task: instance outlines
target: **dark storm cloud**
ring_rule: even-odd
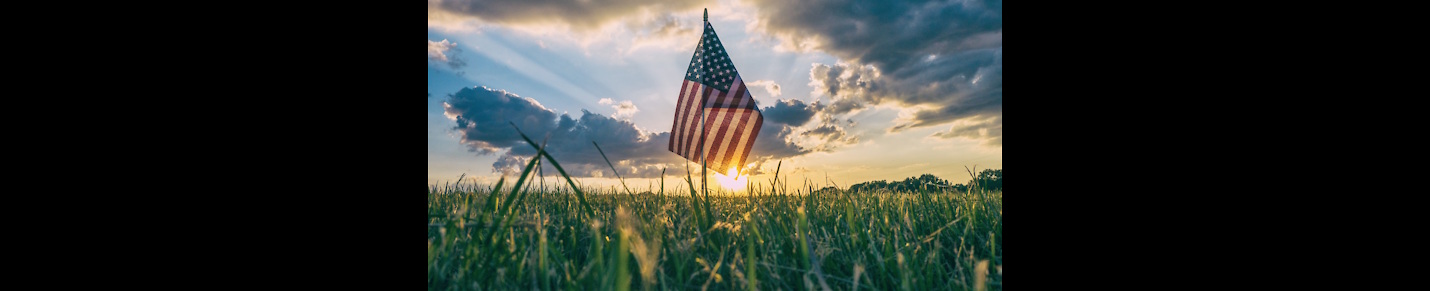
[[[634,178],[658,178],[663,168],[669,168],[666,175],[674,175],[676,169],[683,169],[684,159],[668,151],[669,132],[641,132],[631,121],[617,119],[583,110],[578,120],[564,114],[558,115],[532,99],[521,97],[503,90],[479,87],[464,88],[448,97],[444,105],[446,115],[457,123],[453,129],[461,134],[460,141],[473,151],[483,155],[495,153],[503,149],[511,149],[499,157],[493,165],[493,171],[516,175],[537,151],[524,142],[507,121],[514,122],[535,142],[546,141],[546,149],[562,166],[567,173],[575,177],[612,177],[610,168],[592,143],[594,141],[620,172],[621,177]],[[765,122],[751,152],[750,162],[796,156],[810,152],[788,141],[791,128],[772,122]],[[546,166],[546,171],[554,170]]]
[[[763,126],[761,138],[751,156],[758,156],[762,153],[772,153],[768,156],[778,159],[796,156],[811,152],[830,151],[841,145],[857,143],[859,137],[850,135],[831,114],[819,114],[830,110],[827,106],[820,103],[808,103],[795,99],[782,99],[776,101],[774,106],[763,107],[762,111],[766,122]],[[792,135],[813,138],[816,144],[805,146],[798,146],[788,137]],[[819,121],[818,126],[805,130],[799,128],[815,119],[816,116]],[[776,134],[775,138],[768,140],[763,139],[768,132]],[[761,142],[769,143],[762,148],[768,151],[761,151]],[[852,120],[848,120],[848,127],[853,125]]]
[[[823,113],[839,115],[873,105],[889,103],[907,106],[921,105],[924,109],[913,114],[913,119],[900,122],[889,129],[895,131],[971,118],[1001,117],[1001,92],[1002,12],[1001,1],[887,1],[875,2],[844,0],[760,0],[756,5],[766,33],[780,37],[796,47],[824,51],[844,61],[833,65],[817,64],[811,69],[810,78],[815,90],[831,97]]]
[[[600,1],[578,0],[533,0],[511,1],[467,0],[429,0],[429,8],[450,13],[477,18],[488,22],[514,24],[521,23],[565,23],[576,29],[588,29],[597,27],[614,19],[637,13],[644,9],[652,11],[667,11],[692,9],[705,4],[712,4],[711,0],[620,0]]]
[[[602,157],[602,151],[620,171],[621,177],[640,178],[654,178],[659,176],[663,167],[676,168],[683,159],[667,150],[669,138],[669,132],[652,133],[639,131],[630,121],[620,120],[583,110],[583,115],[570,126],[558,126],[557,130],[551,131],[546,150],[554,156],[568,174],[579,177],[611,177],[610,167]],[[536,154],[536,150],[528,145],[514,147],[492,166],[499,171],[517,172],[524,166],[528,158]],[[545,138],[544,133],[531,133],[527,134],[538,142]],[[600,145],[600,151],[593,145],[592,141]]]
[[[503,148],[509,148],[521,141],[520,137],[508,122],[512,122],[527,132],[536,133],[543,133],[556,130],[560,126],[571,126],[575,124],[569,116],[563,114],[558,122],[556,113],[544,107],[532,99],[521,97],[503,90],[497,90],[485,87],[463,88],[456,93],[450,94],[444,104],[445,114],[456,122],[454,129],[462,134],[461,142],[469,146],[470,150],[484,155],[493,153]]]
[[[585,111],[578,120],[564,114],[558,115],[532,99],[518,96],[505,91],[482,87],[478,88],[464,88],[449,97],[444,104],[446,114],[456,122],[457,126],[452,128],[461,134],[461,142],[480,154],[491,154],[506,148],[511,148],[493,164],[494,171],[517,174],[536,151],[524,142],[508,122],[513,122],[535,142],[546,141],[547,151],[561,163],[568,174],[578,177],[610,176],[610,168],[592,143],[597,142],[624,177],[642,178],[657,177],[663,165],[682,162],[679,157],[665,151],[670,134],[641,132],[632,123]]]
[[[966,118],[993,116],[1001,116],[1001,80],[1002,76],[1001,49],[971,51],[927,60],[912,66],[907,69],[921,72],[901,78],[893,77],[870,65],[859,66],[841,63],[832,65],[816,64],[811,68],[810,78],[820,91],[833,99],[824,112],[831,114],[842,114],[876,104],[891,103],[908,106],[925,105],[929,108],[914,112],[913,119],[896,125],[889,130],[895,132],[915,127],[934,125]]]
[[[822,106],[816,104],[808,104],[796,99],[790,99],[786,100],[777,100],[774,106],[764,107],[762,113],[766,122],[771,122],[780,123],[793,126],[800,126],[808,122],[811,118]]]
[[[812,150],[800,146],[794,143],[790,137],[794,131],[794,127],[775,122],[764,122],[761,126],[760,133],[755,142],[751,150],[750,157],[746,162],[788,158],[810,153]]]
[[[974,50],[1001,47],[1002,13],[1001,1],[887,1],[825,0],[756,0],[757,14],[764,20],[766,32],[790,40],[799,40],[812,35],[814,43],[802,45],[828,52],[837,57],[862,64],[869,64],[890,72],[899,71],[931,54],[945,55]]]

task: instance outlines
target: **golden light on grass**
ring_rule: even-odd
[[[733,167],[729,169],[728,174],[715,173],[715,180],[721,185],[722,185],[728,189],[735,191],[742,190],[747,186],[748,175],[746,174],[736,176],[738,172],[736,168]]]

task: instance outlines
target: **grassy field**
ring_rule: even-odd
[[[699,177],[662,178],[689,190],[668,193],[661,188],[604,190],[576,188],[569,177],[559,189],[533,187],[531,170],[538,159],[532,159],[521,176],[492,185],[465,185],[428,188],[429,238],[428,290],[510,289],[649,290],[655,289],[842,290],[1001,290],[1001,191],[964,193],[931,187],[916,192],[892,193],[885,191],[850,193],[804,183],[792,187],[777,179],[736,193],[701,192]],[[543,156],[559,170],[559,159]]]

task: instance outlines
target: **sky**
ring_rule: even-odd
[[[546,141],[548,151],[582,186],[621,187],[592,142],[596,143],[634,192],[657,185],[663,171],[668,190],[690,170],[699,184],[700,168],[666,149],[680,87],[701,33],[703,9],[766,119],[744,170],[750,180],[767,186],[779,163],[781,180],[800,187],[806,180],[820,187],[878,180],[899,180],[928,173],[959,184],[970,179],[964,168],[1002,169],[1002,38],[1001,1],[679,0],[614,0],[446,1],[428,1],[428,185],[463,182],[493,185],[500,178],[514,179],[536,151],[516,134],[512,123],[537,142]],[[556,172],[548,166],[543,169],[548,184],[554,185]]]

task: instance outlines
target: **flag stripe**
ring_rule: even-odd
[[[754,117],[755,122],[749,126],[753,126],[743,130],[752,134],[749,137],[741,141],[741,147],[744,149],[742,154],[738,158],[738,163],[742,164],[746,161],[761,128],[763,120],[762,114],[759,114],[757,110]]]
[[[694,131],[697,121],[695,117],[698,113],[699,107],[698,103],[700,92],[705,89],[705,86],[692,82],[692,87],[686,97],[686,106],[682,119],[682,136],[678,150],[683,157],[690,158],[692,154],[690,149],[691,139],[696,133]]]
[[[706,108],[705,132],[702,137],[702,141],[699,145],[708,164],[710,160],[715,160],[710,150],[713,149],[712,144],[718,141],[718,137],[713,134],[719,126],[717,118],[725,113],[723,110],[716,108]],[[718,167],[711,167],[719,172]],[[715,89],[716,94],[720,92]],[[715,165],[707,165],[711,166]]]
[[[708,138],[706,133],[711,124],[702,118],[708,118],[712,113],[708,108],[700,107],[704,115],[694,118],[700,124],[699,128],[695,129],[693,135],[697,135],[692,144],[691,154],[691,158],[699,163],[703,163],[700,159],[706,155],[704,146]],[[706,89],[702,92],[699,105],[708,101],[717,90],[707,85]]]
[[[749,89],[720,45],[712,26],[707,21],[702,37],[695,50],[683,82],[675,110],[668,150],[719,173],[742,168],[747,160],[762,127],[763,117]]]
[[[745,132],[745,126],[749,121],[750,113],[754,110],[744,109],[733,109],[739,112],[738,123],[731,127],[734,135],[731,138],[732,143],[722,150],[722,164],[729,164],[733,162],[738,163],[736,166],[743,166],[743,161],[734,159],[737,155],[734,152],[744,150],[737,144],[743,144]],[[744,90],[745,86],[741,82],[739,94],[749,94]],[[751,98],[743,98],[746,99],[753,99]]]
[[[680,94],[679,105],[676,109],[674,122],[675,128],[672,132],[672,151],[683,156],[681,149],[679,145],[683,144],[685,120],[684,113],[688,110],[689,102],[686,102],[690,85],[694,85],[686,81],[682,86],[682,90]]]
[[[679,108],[680,117],[677,121],[681,124],[679,135],[677,142],[676,152],[683,157],[689,157],[685,147],[688,143],[688,137],[691,133],[691,120],[690,116],[697,107],[693,101],[697,93],[696,93],[703,85],[692,81],[686,81],[689,85],[689,89],[684,91],[682,97],[684,107]]]
[[[746,111],[742,109],[721,109],[726,112],[723,120],[719,121],[721,125],[717,134],[717,138],[720,142],[716,143],[713,152],[717,154],[713,158],[721,166],[716,169],[725,169],[729,168],[730,154],[732,151],[728,148],[738,141],[741,132],[735,131],[740,128],[736,125],[737,120],[748,116],[743,114]],[[734,91],[731,92],[731,96],[745,97],[745,87],[737,77],[733,86]],[[746,102],[746,98],[735,98],[742,104]]]
[[[725,141],[726,132],[729,126],[730,115],[733,113],[728,109],[717,108],[712,110],[717,113],[712,123],[716,125],[711,127],[712,131],[706,134],[713,138],[708,148],[710,160],[717,172],[725,172],[726,167],[718,162],[723,160],[720,155],[720,150]]]
[[[695,123],[700,121],[699,115],[693,115],[688,119],[692,120],[692,126],[687,131],[688,133],[686,138],[687,158],[699,163],[701,162],[699,157],[702,153],[699,152],[695,142],[703,143],[703,137],[697,139],[696,135],[702,135],[701,130],[694,127]],[[696,100],[706,100],[710,94],[714,89],[708,86],[700,86],[704,88],[702,89]],[[704,109],[697,105],[696,109],[704,110]],[[704,102],[699,102],[697,104],[701,104]]]
[[[736,135],[732,138],[732,143],[739,143],[733,141],[740,141],[744,139],[741,137],[748,135],[748,132],[744,131],[741,125],[748,121],[750,110],[743,109],[739,109],[735,112],[740,112],[740,123],[735,126],[732,130],[738,130]],[[738,108],[749,105],[753,105],[754,101],[750,95],[747,87],[742,80],[736,79],[739,83],[738,91],[736,96],[739,96],[741,107],[735,107]],[[736,164],[735,167],[742,167],[744,164]],[[726,151],[733,153],[737,148]],[[727,154],[726,158],[728,162],[730,154]],[[735,78],[740,78],[737,74]]]
[[[678,130],[680,123],[679,113],[680,113],[679,109],[683,107],[684,101],[684,97],[687,87],[691,83],[688,81],[684,81],[681,88],[680,95],[681,95],[677,102],[677,118],[673,121],[672,126],[668,147],[669,151],[675,152],[676,144],[676,138],[678,135]]]
[[[718,166],[714,169],[721,171],[726,171],[727,167],[723,162],[724,149],[728,143],[728,132],[731,128],[733,119],[737,113],[730,109],[723,108],[715,109],[717,113],[713,123],[716,124],[714,134],[714,140],[710,147],[711,159]],[[721,95],[725,99],[734,99],[735,94],[739,94],[738,89]]]

